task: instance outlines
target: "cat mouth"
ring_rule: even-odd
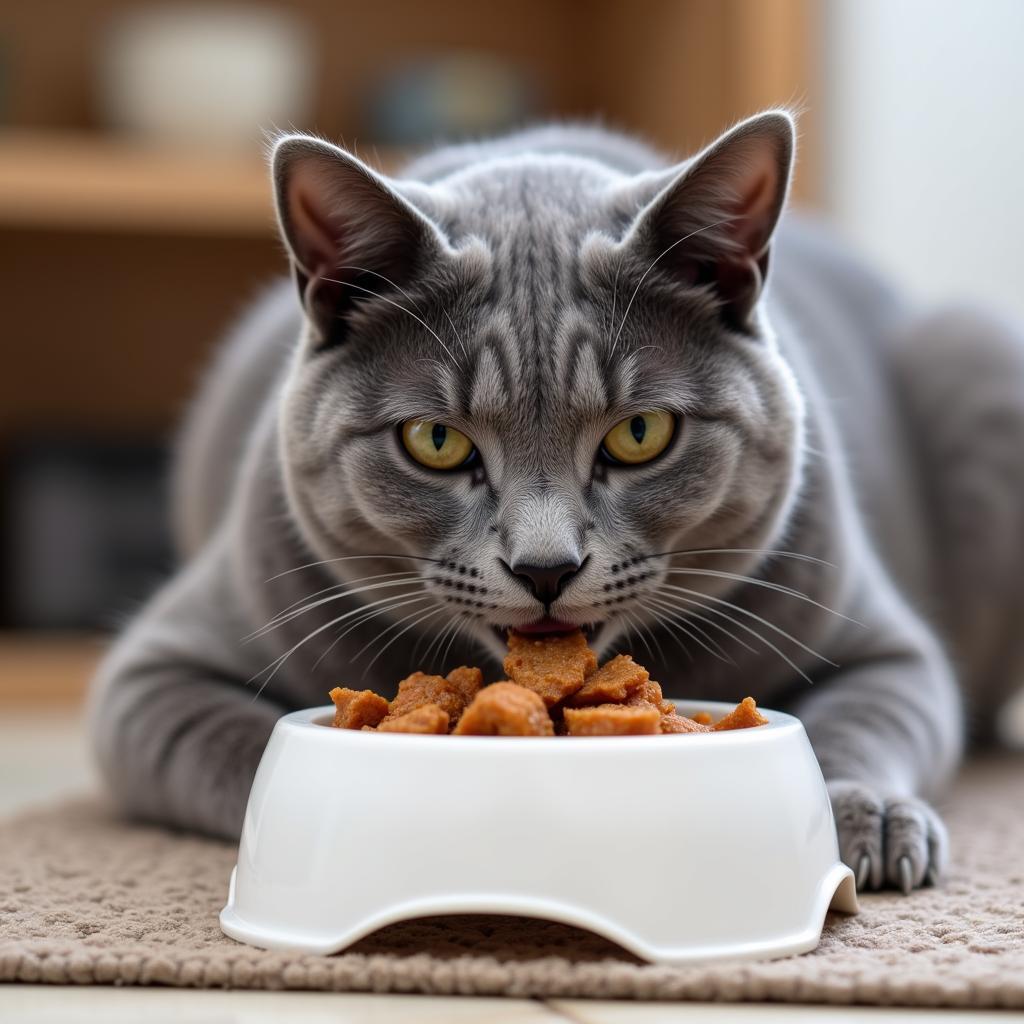
[[[521,635],[538,636],[567,633],[580,629],[588,639],[593,634],[596,628],[593,624],[579,624],[567,622],[544,616],[530,623],[513,627],[496,626],[492,627],[503,642],[507,642],[508,633],[513,630]]]

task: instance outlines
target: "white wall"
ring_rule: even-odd
[[[844,234],[862,251],[923,299],[977,298],[1024,315],[1024,0],[826,0],[825,64],[827,95],[821,119],[825,127],[825,196],[829,211]]]

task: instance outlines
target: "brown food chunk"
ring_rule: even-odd
[[[625,702],[633,706],[653,705],[664,715],[675,713],[675,705],[664,699],[662,690],[659,683],[649,679]]]
[[[415,672],[399,683],[398,693],[391,703],[386,721],[404,715],[421,707],[431,704],[436,705],[446,712],[450,721],[456,721],[461,714],[467,702],[460,687],[444,677]]]
[[[564,713],[568,736],[600,736],[623,735],[657,734],[660,730],[661,715],[657,708],[650,705],[637,705],[606,704],[598,706],[576,709],[566,708]]]
[[[588,675],[597,669],[596,657],[588,647],[581,632],[577,630],[571,633],[532,638],[513,632],[509,636],[509,653],[504,662],[505,671],[514,682],[538,694],[549,707],[580,689]]]
[[[699,722],[691,718],[673,712],[660,717],[660,732],[677,734],[684,733],[705,733],[713,731],[710,725]]]
[[[534,692],[514,683],[502,681],[483,688],[464,712],[454,731],[456,735],[509,736],[553,736],[555,731],[543,699]]]
[[[754,727],[768,724],[768,720],[758,711],[754,699],[748,696],[731,712],[726,715],[713,726],[715,731],[731,730]]]
[[[430,703],[398,716],[392,715],[382,721],[376,731],[383,732],[415,733],[426,734],[447,734],[449,725],[449,714],[436,704]]]
[[[585,678],[584,685],[567,699],[567,706],[572,707],[594,706],[609,703],[623,703],[643,689],[650,678],[647,670],[635,663],[629,655],[618,655]]]
[[[369,690],[357,691],[348,688],[334,687],[329,694],[336,708],[332,725],[339,728],[356,729],[376,726],[388,713],[388,703],[384,698]]]
[[[688,717],[693,721],[703,725],[711,725],[713,721],[712,717],[708,711],[699,711]]]
[[[473,667],[461,666],[449,672],[446,677],[447,681],[453,685],[462,697],[464,706],[468,706],[482,687],[483,677],[481,669]]]

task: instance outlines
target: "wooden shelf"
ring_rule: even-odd
[[[193,152],[108,138],[96,133],[0,132],[0,227],[66,230],[251,237],[270,237],[275,229],[268,170],[262,154],[240,155]]]
[[[91,676],[104,652],[107,639],[95,634],[61,634],[0,632],[0,708],[19,706],[77,706],[82,701]]]
[[[269,177],[261,156],[199,154],[108,139],[98,135],[30,132],[0,133],[0,227],[72,230],[136,231],[164,233],[263,236],[272,233],[273,223]]]

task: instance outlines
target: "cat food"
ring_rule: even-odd
[[[434,734],[444,734],[449,731],[450,717],[448,713],[436,704],[427,703],[403,714],[390,715],[379,724],[377,731],[388,732]]]
[[[329,694],[336,707],[333,725],[340,728],[359,729],[365,726],[375,727],[389,714],[389,705],[387,700],[370,690],[357,691],[347,688],[335,687]]]
[[[710,732],[714,731],[710,725],[692,718],[680,715],[674,711],[661,716],[659,724],[661,733],[687,733]]]
[[[485,735],[550,736],[554,734],[553,724],[543,699],[531,690],[514,683],[503,681],[492,684],[481,690],[464,712],[454,730],[455,735]]]
[[[661,731],[660,724],[662,717],[658,709],[651,705],[628,705],[608,703],[595,706],[580,708],[566,708],[564,714],[567,736],[595,736],[656,734]]]
[[[587,676],[597,669],[596,657],[588,647],[581,631],[577,630],[571,633],[551,635],[539,639],[512,632],[509,637],[509,653],[504,662],[504,667],[511,680],[537,693],[549,707],[581,689]]]
[[[590,705],[620,704],[637,695],[642,691],[647,692],[645,687],[649,680],[648,672],[642,667],[636,664],[629,655],[618,655],[586,677],[582,687],[567,698],[567,707],[582,707]]]
[[[690,717],[679,715],[674,704],[665,699],[660,685],[628,655],[617,655],[599,667],[581,631],[536,637],[511,632],[504,667],[510,679],[485,685],[479,668],[462,666],[442,676],[416,672],[401,681],[395,698],[389,702],[371,691],[336,687],[329,692],[335,707],[333,727],[380,732],[482,736],[612,736],[703,733],[749,728],[768,724],[750,696],[716,723],[706,711]]]
[[[461,685],[444,677],[415,672],[399,683],[398,692],[390,706],[388,718],[397,718],[426,705],[435,705],[445,711],[451,721],[457,720],[468,702],[465,691]]]
[[[739,729],[753,727],[767,724],[767,719],[758,711],[754,700],[750,697],[746,697],[733,711],[729,713],[712,727],[716,731]]]

